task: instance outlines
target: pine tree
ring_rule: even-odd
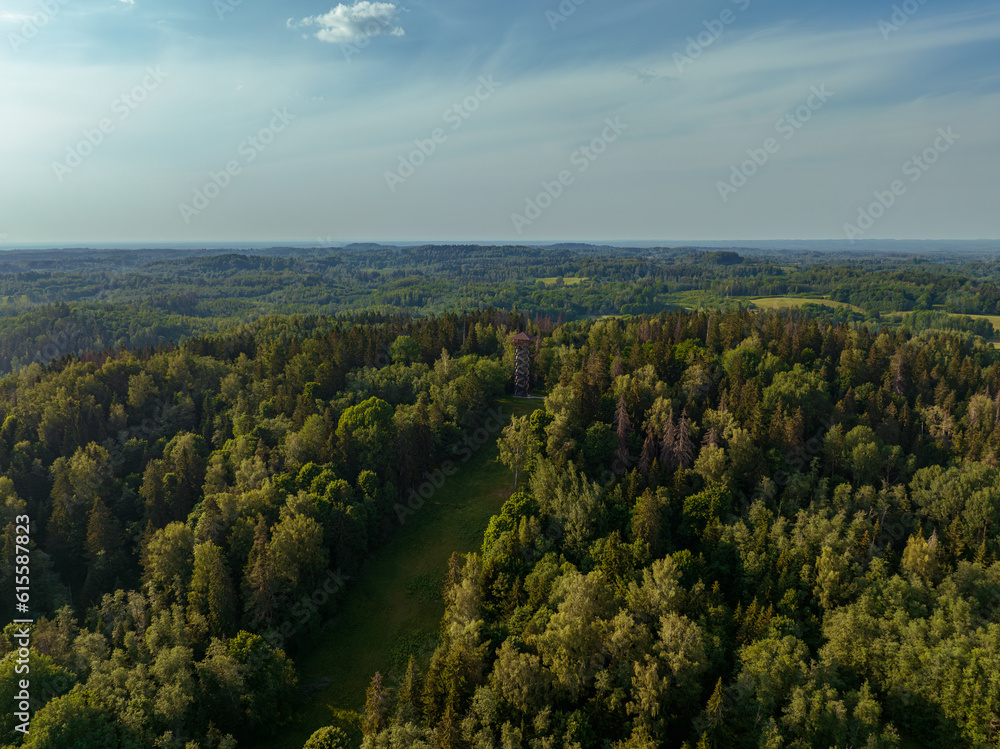
[[[620,397],[616,411],[615,420],[616,435],[618,440],[618,448],[616,456],[616,460],[617,464],[624,467],[628,465],[629,461],[628,444],[628,439],[631,432],[631,422],[627,412],[627,408],[624,393]]]
[[[675,452],[678,465],[685,469],[690,468],[694,460],[694,445],[690,435],[690,424],[687,418],[686,409],[683,410],[678,426]]]
[[[111,557],[123,547],[124,540],[120,525],[100,497],[96,497],[89,517],[86,540],[86,554],[88,563],[94,566],[101,557]]]
[[[676,450],[677,437],[676,426],[674,422],[673,409],[670,409],[664,429],[661,448],[660,459],[660,463],[671,468],[676,468],[678,464]]]
[[[205,627],[212,636],[221,637],[231,634],[235,622],[236,594],[220,548],[210,541],[194,547],[194,565],[190,590],[188,594],[189,612],[189,620]]]
[[[444,715],[435,732],[436,738],[434,746],[438,749],[457,749],[462,746],[460,729],[461,725],[461,719],[456,714],[450,703],[445,710]]]
[[[624,368],[620,351],[616,351],[612,364],[611,373],[612,379],[622,376],[624,373]]]
[[[123,550],[124,544],[124,536],[117,520],[98,495],[95,499],[88,523],[85,547],[88,568],[83,594],[85,600],[96,602],[102,595],[115,589],[127,565]]]
[[[254,539],[245,568],[243,586],[245,598],[245,609],[251,620],[251,629],[256,629],[271,621],[276,603],[277,593],[277,584],[268,551],[269,532],[266,520],[259,514],[254,533]]]
[[[421,678],[417,668],[415,658],[411,655],[409,659],[407,669],[399,689],[397,722],[416,721],[422,710],[421,692],[423,687]]]
[[[387,728],[389,723],[389,691],[383,687],[381,672],[376,672],[371,681],[366,694],[366,700],[362,722],[362,731],[365,737],[374,736]]]
[[[904,361],[902,351],[894,356],[890,365],[890,372],[893,392],[897,395],[904,395],[906,388],[906,379],[904,367]]]
[[[710,698],[703,713],[703,717],[708,730],[704,732],[714,739],[713,743],[717,743],[719,739],[719,735],[721,731],[725,710],[722,678],[720,677]],[[702,740],[707,739],[704,734]]]
[[[987,565],[987,545],[984,538],[979,548],[974,559],[975,563],[985,568]]]
[[[218,544],[222,541],[225,531],[225,524],[218,504],[214,495],[208,495],[202,504],[202,512],[196,527],[195,536],[197,542],[202,543],[209,541]]]
[[[652,423],[650,422],[648,426],[646,438],[643,445],[641,456],[638,468],[641,473],[644,477],[648,478],[651,467],[656,457],[656,446]]]
[[[703,446],[720,446],[720,441],[716,427],[710,427],[707,431],[702,441]]]

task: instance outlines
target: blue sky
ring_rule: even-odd
[[[271,2],[261,0],[5,0],[0,10],[0,168],[0,242],[78,244],[121,241],[590,240],[666,240],[804,238],[1000,238],[1000,10],[995,3],[933,0],[900,2],[675,2],[591,0],[555,2],[424,0],[391,3]]]

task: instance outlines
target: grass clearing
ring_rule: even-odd
[[[830,307],[841,308],[848,308],[856,312],[864,314],[864,310],[859,307],[844,303],[826,299],[818,298],[786,297],[767,297],[763,298],[749,299],[756,307],[763,309],[779,309],[796,307],[800,307],[806,304],[816,304]]]
[[[588,277],[548,277],[546,278],[538,278],[537,280],[542,282],[547,286],[551,286],[556,285],[561,278],[565,286],[576,286],[590,279]]]
[[[479,550],[487,524],[513,491],[513,476],[498,460],[494,434],[429,500],[397,529],[394,538],[375,553],[353,579],[339,611],[327,625],[319,643],[304,648],[295,657],[302,686],[315,688],[304,699],[300,714],[274,738],[263,738],[251,745],[257,749],[300,749],[312,733],[324,726],[355,723],[364,703],[366,689],[373,674],[378,670],[392,683],[402,676],[410,655],[430,655],[436,645],[444,606],[440,591],[451,553]],[[506,398],[499,401],[503,414],[525,415],[540,407],[543,401]]]
[[[1000,315],[967,314],[966,316],[976,319],[983,319],[988,321],[998,330],[1000,330]],[[962,314],[960,313],[951,313],[954,314]]]

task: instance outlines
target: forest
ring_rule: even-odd
[[[111,253],[9,254],[0,271],[0,522],[3,529],[0,601],[4,624],[17,618],[19,546],[31,549],[31,732],[20,732],[14,710],[0,710],[0,746],[92,749],[280,747],[313,693],[300,677],[372,559],[386,551],[421,504],[417,492],[457,462],[473,436],[483,431],[511,478],[473,553],[454,554],[431,586],[442,612],[432,648],[411,648],[398,666],[367,674],[368,689],[325,725],[310,726],[302,749],[620,749],[1000,747],[1000,363],[991,316],[1000,313],[1000,271],[990,259],[961,256],[842,256],[669,249],[433,247],[288,249],[251,254]],[[494,431],[485,428],[513,391],[513,333],[529,333],[533,401]],[[20,689],[18,625],[0,633],[0,701],[12,706]]]
[[[1000,263],[989,255],[872,253],[607,247],[572,244],[547,247],[419,246],[358,245],[231,252],[159,250],[125,251],[54,250],[5,252],[0,259],[0,374],[67,355],[160,346],[215,332],[268,315],[312,314],[335,315],[369,313],[419,316],[488,308],[527,311],[543,325],[609,315],[655,314],[666,309],[752,309],[763,296],[839,305],[821,312],[849,321],[864,321],[874,329],[920,312],[917,330],[946,327],[993,337],[992,321],[970,316],[1000,316]]]

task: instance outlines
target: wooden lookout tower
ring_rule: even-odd
[[[532,337],[523,332],[519,332],[511,338],[515,351],[515,396],[527,397],[529,388],[529,374],[530,348],[533,341]]]

